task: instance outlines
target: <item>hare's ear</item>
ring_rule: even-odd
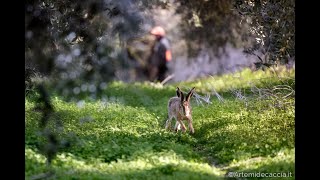
[[[189,101],[194,92],[195,87],[193,87],[189,92],[186,97],[186,100]]]
[[[178,86],[176,92],[176,93],[179,98],[180,96],[181,91],[180,90]]]
[[[180,94],[181,102],[185,101],[184,100],[184,96],[182,92],[180,91],[179,90]]]

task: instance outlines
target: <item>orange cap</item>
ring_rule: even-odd
[[[154,35],[165,36],[165,31],[161,26],[157,26],[153,28],[150,32],[150,33]]]

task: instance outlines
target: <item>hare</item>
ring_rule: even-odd
[[[194,133],[194,129],[192,123],[192,114],[191,116],[192,111],[190,103],[190,99],[193,94],[195,87],[192,88],[186,96],[180,91],[179,87],[178,86],[176,92],[178,97],[173,97],[169,99],[168,104],[168,120],[167,118],[165,129],[171,128],[171,121],[173,117],[176,119],[176,123],[174,129],[177,132],[180,128],[181,125],[182,127],[182,131],[184,132],[186,131],[186,127],[183,122],[183,120],[187,120],[189,125],[189,129],[191,133]]]

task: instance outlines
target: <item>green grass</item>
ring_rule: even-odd
[[[46,166],[44,157],[41,152],[41,148],[45,141],[43,137],[39,136],[38,123],[41,114],[33,109],[35,105],[34,98],[26,98],[26,132],[25,137],[26,179],[48,172],[54,172],[48,179],[200,179],[224,179],[227,172],[290,172],[294,173],[295,138],[294,127],[294,96],[284,97],[289,93],[285,88],[271,92],[275,95],[262,98],[249,90],[254,85],[259,88],[271,89],[279,85],[286,85],[294,89],[294,70],[277,69],[277,75],[271,70],[266,72],[245,70],[238,73],[162,86],[158,84],[144,83],[136,83],[128,84],[120,82],[111,82],[104,91],[105,101],[97,101],[86,99],[81,102],[67,102],[61,97],[51,97],[55,112],[50,119],[53,127],[54,120],[61,120],[63,124],[63,131],[59,132],[59,138],[70,141],[72,146],[60,150],[53,162],[51,168]],[[192,99],[195,134],[169,132],[164,130],[164,125],[167,115],[167,102],[170,97],[175,95],[176,85],[186,91],[195,85],[197,94],[211,93],[213,88],[224,98],[225,102],[220,102],[215,96],[211,96],[212,103],[204,106],[198,104]],[[239,89],[247,98],[246,102],[236,98],[232,93],[233,89]]]

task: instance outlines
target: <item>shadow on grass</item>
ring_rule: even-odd
[[[111,143],[104,142],[106,146],[104,146],[95,139],[89,138],[88,143],[83,147],[75,146],[64,153],[71,154],[68,158],[59,156],[59,160],[54,161],[52,169],[54,169],[56,173],[48,178],[59,179],[147,179],[221,179],[219,174],[213,171],[200,169],[203,166],[193,165],[189,162],[195,162],[195,154],[188,148],[183,145],[173,142],[174,137],[167,133],[163,136],[154,133],[149,136],[141,137],[136,137],[117,132],[112,135],[107,133],[107,135]],[[46,175],[46,169],[44,163],[40,163],[28,157],[28,166],[26,169],[26,179],[32,179],[29,177],[36,177]],[[168,153],[177,154],[173,156],[184,156],[176,162],[175,158],[166,162],[162,161],[162,158],[166,159]],[[161,141],[161,138],[169,138],[167,142]],[[120,145],[123,141],[128,143]],[[119,143],[118,147],[113,143]],[[101,146],[91,146],[96,144]],[[164,155],[160,152],[166,152]],[[90,141],[95,143],[89,143]],[[153,144],[149,142],[154,142]]]
[[[153,153],[172,152],[188,161],[200,161],[200,157],[196,153],[192,151],[192,140],[189,135],[179,133],[157,132],[147,132],[138,136],[133,134],[121,131],[117,131],[113,132],[104,132],[103,136],[96,134],[85,135],[71,138],[70,141],[70,148],[60,149],[60,152],[70,153],[80,159],[89,161],[98,159],[100,162],[107,163],[121,159],[131,159],[137,157],[143,157],[147,153]],[[38,150],[39,146],[34,146],[32,141],[37,141],[37,139],[27,139],[28,147],[36,151]]]
[[[247,126],[244,126],[242,121],[233,121],[226,119],[221,119],[208,123],[202,124],[200,128],[195,135],[195,137],[198,141],[197,149],[196,151],[210,162],[224,166],[230,164],[233,160],[237,160],[261,156],[274,155],[283,148],[294,148],[294,146],[291,142],[291,133],[284,133],[284,128],[275,129],[269,128],[259,129],[261,124],[250,124],[246,121]]]
[[[54,167],[54,173],[48,178],[49,180],[51,176],[54,179],[73,180],[78,179],[76,180],[93,179],[109,180],[120,179],[138,179],[165,180],[169,179],[176,180],[180,180],[178,179],[185,180],[216,180],[223,179],[219,174],[203,172],[198,171],[191,168],[179,166],[179,165],[169,164],[150,168],[142,169],[119,170],[113,169],[115,170],[108,170],[108,172],[101,170],[89,170],[77,169],[71,166],[63,167]],[[30,180],[34,177],[39,176],[38,174],[26,177],[26,180]],[[44,173],[38,173],[41,174],[46,174]]]

